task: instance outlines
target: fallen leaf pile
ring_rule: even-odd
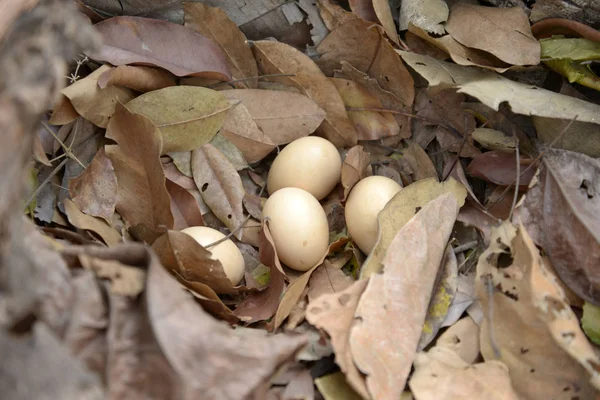
[[[596,61],[600,60],[600,35],[586,24],[545,14],[546,1],[520,2],[516,7],[483,6],[476,2],[355,0],[346,1],[248,2],[241,8],[231,2],[188,2],[162,7],[160,1],[124,2],[117,11],[108,1],[77,1],[80,11],[88,17],[103,44],[76,59],[64,88],[36,130],[25,213],[29,218],[21,233],[26,251],[35,252],[39,267],[6,276],[21,293],[20,304],[36,304],[35,320],[0,329],[0,349],[14,349],[3,362],[17,378],[35,367],[50,348],[65,364],[64,370],[91,384],[107,398],[200,399],[540,399],[595,399],[600,395],[600,177],[600,88]],[[313,172],[310,182],[334,173],[335,188],[317,203],[318,216],[294,208],[265,218],[270,167],[286,145],[310,136],[325,138],[339,169]],[[364,195],[364,214],[378,201],[383,201],[370,218],[375,246],[368,252],[354,243],[345,204],[360,181],[382,176],[399,189],[383,200],[377,188]],[[217,243],[201,244],[183,230],[199,226],[214,228],[235,245],[243,259],[242,281],[232,280],[226,260],[215,257]],[[294,270],[284,263],[285,242],[300,238],[311,222],[326,224],[329,235],[326,252],[310,250],[319,233],[307,236],[300,254],[318,262]],[[303,161],[290,166],[289,176],[300,179],[309,166]],[[303,219],[281,229],[278,218],[290,221],[298,214]],[[34,387],[27,398],[39,398]]]

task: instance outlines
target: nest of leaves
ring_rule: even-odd
[[[523,9],[457,4],[450,10],[439,0],[429,9],[404,10],[395,18],[387,1],[350,2],[351,12],[328,0],[299,3],[312,25],[312,46],[303,49],[271,39],[249,41],[224,10],[199,3],[184,3],[184,26],[156,19],[122,16],[102,20],[89,8],[79,5],[93,21],[102,46],[90,44],[71,67],[69,81],[32,136],[34,164],[25,165],[13,176],[29,176],[25,212],[37,226],[19,221],[2,255],[32,260],[26,276],[11,272],[17,264],[4,261],[1,298],[12,307],[3,319],[0,346],[8,353],[0,389],[26,381],[31,399],[45,391],[57,397],[121,398],[292,399],[399,399],[504,398],[509,399],[594,398],[600,385],[596,344],[599,337],[600,194],[600,107],[560,76],[594,89],[598,78],[580,62],[596,57],[595,38],[584,39],[589,27],[568,21],[573,38],[543,38],[562,21],[532,27]],[[338,148],[343,160],[339,184],[321,203],[329,221],[330,241],[327,257],[304,273],[282,266],[261,211],[267,196],[265,186],[272,161],[284,145],[311,134],[326,138]],[[362,254],[347,233],[343,204],[355,184],[369,175],[388,176],[403,187],[378,214],[379,237],[371,254]],[[180,230],[192,226],[211,226],[227,235],[244,255],[245,273],[242,283],[234,287],[209,251]]]

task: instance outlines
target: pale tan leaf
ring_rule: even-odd
[[[455,352],[468,364],[473,364],[479,355],[480,349],[479,339],[480,331],[479,327],[470,316],[466,316],[448,328],[436,341],[436,347],[445,347]]]
[[[171,86],[175,86],[177,82],[175,77],[167,71],[160,69],[144,66],[136,66],[122,65],[106,71],[101,74],[98,79],[98,86],[103,89],[109,86],[120,86],[135,90],[143,93]]]
[[[387,36],[397,45],[399,46],[400,44],[397,31],[396,26],[393,19],[390,7],[390,2],[387,0],[372,0],[373,4],[373,8],[376,15],[379,21],[384,28]]]
[[[316,269],[311,276],[308,285],[308,298],[311,303],[323,295],[328,294],[334,294],[343,291],[353,283],[355,280],[348,276],[339,268],[332,266],[328,259],[326,260],[323,265]]]
[[[69,123],[76,119],[79,115],[68,98],[62,94],[54,105],[52,114],[48,122],[53,125],[64,125]]]
[[[135,266],[127,265],[118,260],[98,258],[81,252],[78,257],[80,262],[84,268],[92,270],[98,278],[111,280],[110,288],[112,293],[124,296],[135,297],[139,295],[145,288],[146,271]]]
[[[443,24],[447,21],[449,14],[448,6],[444,0],[404,0],[401,5],[399,20],[399,30],[407,30],[410,23],[429,32],[439,34],[443,34],[445,31]]]
[[[77,228],[93,232],[100,236],[105,243],[110,246],[115,245],[122,242],[123,239],[117,230],[110,226],[105,221],[90,215],[85,214],[79,210],[77,206],[69,199],[65,199],[64,204],[67,217],[70,223]]]
[[[353,146],[348,152],[342,165],[341,174],[341,182],[344,189],[344,195],[342,200],[346,199],[351,190],[357,182],[364,178],[372,175],[372,168],[370,164],[370,158],[369,153],[365,152],[362,146]]]
[[[383,274],[375,274],[370,277],[368,285],[360,299],[355,315],[358,320],[350,334],[350,345],[353,358],[358,368],[367,375],[366,382],[369,393],[375,399],[398,399],[402,392],[416,353],[416,348],[421,334],[433,288],[447,242],[450,236],[459,208],[459,204],[454,194],[446,193],[425,205],[394,237],[383,260]]]
[[[342,373],[338,371],[338,372],[320,377],[315,380],[315,384],[323,396],[325,400],[359,400],[364,399],[354,391],[348,384]]]

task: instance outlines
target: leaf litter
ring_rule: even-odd
[[[598,202],[598,96],[583,85],[596,79],[593,65],[600,57],[594,37],[578,25],[567,38],[553,37],[542,41],[523,8],[484,7],[467,2],[421,1],[392,2],[375,0],[349,1],[346,8],[331,0],[291,3],[270,9],[286,26],[252,23],[249,5],[243,16],[227,4],[177,3],[184,25],[132,14],[106,18],[91,12],[89,1],[81,1],[105,44],[76,61],[68,81],[36,137],[27,205],[40,232],[27,225],[13,231],[19,241],[7,246],[17,258],[36,250],[30,272],[8,273],[18,307],[38,306],[33,324],[3,313],[0,345],[10,353],[6,362],[15,364],[15,350],[30,368],[36,356],[80,362],[73,375],[107,398],[318,399],[595,398],[600,388],[596,347],[600,300],[596,267],[600,252]],[[308,270],[297,271],[280,262],[275,240],[261,209],[267,200],[265,185],[273,162],[284,145],[310,135],[323,137],[336,148],[342,161],[335,188],[321,202],[329,229],[329,247]],[[378,224],[377,244],[368,255],[359,250],[346,223],[345,202],[357,183],[374,174],[394,179],[403,188],[371,216]],[[201,246],[181,229],[199,225],[220,231],[241,251],[245,279],[234,286],[225,274],[225,259],[213,259],[212,244]],[[37,342],[27,348],[13,331],[24,328]],[[572,79],[576,68],[586,68],[585,78]],[[302,172],[301,166],[289,178],[291,188]],[[124,10],[153,8],[132,2]],[[325,173],[308,177],[317,182]]]

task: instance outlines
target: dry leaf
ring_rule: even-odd
[[[432,200],[445,193],[452,193],[455,197],[460,208],[464,203],[467,193],[463,186],[453,179],[440,183],[435,179],[431,178],[415,182],[404,188],[390,200],[382,211],[378,215],[379,226],[377,242],[371,253],[361,268],[361,277],[365,278],[381,271],[383,267],[382,263],[388,249],[393,239],[399,230],[423,207]]]
[[[269,78],[273,81],[286,83],[297,88],[326,111],[326,118],[316,131],[338,147],[346,147],[356,144],[356,132],[352,123],[349,119],[342,100],[332,84],[318,67],[309,57],[292,47],[282,43],[267,41],[256,41],[253,47],[253,51],[262,74],[293,74],[289,77]]]
[[[48,122],[53,125],[64,125],[69,123],[76,119],[79,115],[73,106],[70,100],[65,96],[61,94],[54,105],[52,114]]]
[[[389,113],[373,111],[374,110],[360,110],[361,108],[370,109],[381,109],[383,106],[377,97],[371,94],[366,88],[359,84],[349,80],[337,78],[330,78],[348,110],[348,115],[354,124],[357,131],[357,136],[358,140],[376,140],[384,137],[393,136],[399,134],[400,129],[394,117]]]
[[[527,194],[523,203],[518,209],[518,216],[536,242],[541,246],[549,256],[558,275],[577,295],[589,302],[600,305],[600,288],[598,282],[598,266],[600,262],[600,221],[598,213],[600,209],[600,189],[597,178],[600,173],[600,161],[584,155],[564,150],[547,149],[539,173]]]
[[[499,8],[457,3],[452,8],[445,29],[452,37],[465,46],[490,53],[506,63],[514,65],[537,65],[540,61],[541,46],[537,40],[532,36],[529,20],[523,9],[518,7]]]
[[[317,5],[322,18],[326,26],[331,31],[337,28],[341,25],[351,20],[359,18],[357,14],[344,10],[341,6],[331,0],[317,0]]]
[[[308,285],[308,298],[310,303],[311,303],[321,296],[328,294],[333,294],[344,291],[348,287],[354,282],[354,279],[348,276],[339,268],[333,267],[328,260],[325,260],[324,264],[315,270],[311,276]]]
[[[383,260],[383,273],[370,276],[368,285],[361,297],[354,318],[359,320],[350,332],[350,345],[353,358],[358,368],[367,375],[366,384],[370,395],[377,399],[396,399],[400,397],[414,359],[431,295],[447,241],[450,236],[460,206],[455,196],[450,193],[445,193],[423,207],[394,237]]]
[[[61,93],[68,98],[73,107],[79,114],[99,127],[106,128],[112,115],[115,111],[115,107],[117,103],[126,103],[135,97],[134,92],[128,89],[112,86],[101,89],[98,85],[98,80],[104,72],[110,70],[109,66],[103,65],[85,78],[79,80],[63,89]],[[54,119],[51,123],[58,122]]]
[[[455,352],[447,348],[436,346],[427,352],[419,354],[415,361],[415,371],[412,376],[409,383],[413,395],[420,400],[450,400],[483,398],[491,400],[515,400],[519,399],[512,386],[507,367],[504,363],[494,360],[471,365],[462,360]]]
[[[191,75],[226,81],[232,78],[225,58],[219,47],[209,39],[191,29],[165,21],[131,16],[117,16],[98,23],[94,26],[101,33],[104,44],[102,48],[97,52],[88,55],[94,60],[105,61],[117,66],[131,64],[148,65],[161,67],[180,77]]]
[[[414,98],[414,85],[412,77],[394,52],[393,47],[382,35],[379,29],[372,24],[360,19],[356,19],[348,22],[333,31],[322,41],[317,50],[321,55],[318,64],[326,75],[331,76],[334,70],[340,67],[340,62],[345,61],[376,80],[383,89],[393,93],[407,106],[412,105]]]
[[[429,32],[440,35],[446,32],[443,25],[447,20],[449,13],[448,5],[442,0],[404,0],[401,5],[399,20],[399,30],[408,30],[410,23]]]
[[[180,152],[171,152],[166,154],[171,158],[172,162],[176,167],[178,171],[187,177],[191,178],[193,177],[191,163],[191,159],[192,155],[191,151],[184,151]],[[191,188],[195,188],[195,184],[191,187],[185,187],[189,189]]]
[[[241,179],[235,169],[223,154],[211,144],[206,144],[192,152],[192,168],[194,179],[203,199],[217,217],[239,239],[241,239],[242,232],[236,229],[242,225],[244,220],[243,207],[243,198],[245,194]]]
[[[162,153],[188,151],[193,150],[209,142],[222,126],[227,114],[230,105],[226,98],[217,91],[205,88],[188,86],[175,86],[147,93],[138,97],[125,105],[132,112],[147,116],[160,131],[163,144]]]
[[[370,164],[370,158],[369,153],[365,152],[362,146],[353,146],[348,152],[342,165],[341,174],[341,183],[344,189],[344,195],[342,200],[345,200],[353,187],[359,181],[364,178],[372,175],[372,168]]]
[[[507,135],[501,131],[493,129],[480,127],[475,129],[472,133],[473,139],[484,147],[490,150],[502,151],[514,154],[516,143],[515,137]]]
[[[197,226],[201,226],[205,225],[200,208],[196,199],[189,191],[179,185],[168,179],[166,181],[166,187],[171,199],[171,210],[174,217],[174,230],[180,230],[188,227]],[[180,217],[182,219],[177,219],[176,215]]]
[[[110,280],[110,292],[122,296],[126,296],[134,298],[138,296],[144,289],[146,276],[146,271],[136,266],[127,265],[117,260],[103,259],[99,258],[83,253],[77,256],[83,268],[91,270],[95,273],[98,278]]]
[[[244,169],[249,168],[249,166],[245,159],[243,154],[237,146],[220,133],[219,133],[213,137],[209,143],[221,152],[230,162],[234,167],[236,171],[240,171]]]
[[[470,316],[466,316],[455,323],[440,335],[436,342],[436,347],[444,347],[453,351],[462,358],[462,360],[468,364],[472,364],[479,357],[480,349],[479,339],[480,331],[479,327]]]
[[[118,231],[107,224],[107,222],[93,216],[84,213],[80,211],[75,203],[68,199],[65,199],[64,204],[67,217],[70,223],[77,228],[93,232],[97,234],[107,245],[112,246],[122,242],[122,238]]]
[[[116,175],[110,159],[106,156],[105,149],[101,148],[96,154],[92,161],[81,175],[69,181],[69,193],[72,200],[82,212],[91,216],[104,218],[108,223],[114,213],[117,200],[117,191],[118,185]]]
[[[539,139],[543,142],[548,144],[553,143],[553,148],[560,148],[585,154],[591,157],[600,157],[600,127],[596,124],[586,123],[572,120],[568,121],[551,118],[543,118],[533,116],[533,122]]]
[[[261,131],[251,134],[245,134],[244,136],[267,145],[272,151],[272,146],[285,144],[314,132],[324,120],[326,114],[312,98],[295,93],[271,90],[226,90],[221,92],[227,99],[240,101]],[[227,128],[227,124],[232,117],[228,116],[223,129]],[[232,108],[234,112],[239,105]],[[250,147],[250,143],[245,146]],[[244,120],[239,122],[247,122]]]
[[[372,0],[349,0],[348,2],[351,11],[366,21],[374,22],[378,23],[378,19],[374,9]]]
[[[413,172],[413,181],[418,181],[423,179],[432,178],[438,179],[438,173],[430,157],[420,145],[410,140],[408,147],[402,150],[402,160],[405,160],[411,168]]]
[[[387,0],[372,0],[374,10],[378,20],[384,28],[385,32],[389,39],[399,46],[400,44],[397,31],[396,26],[393,19],[389,1]]]
[[[472,176],[483,179],[496,184],[505,186],[515,184],[517,176],[516,155],[500,151],[493,150],[474,156],[471,162],[466,169],[466,173]],[[525,188],[529,185],[536,171],[536,168],[529,168],[526,173],[525,170],[531,165],[533,160],[527,157],[521,156],[519,160],[520,167],[519,176],[519,186]]]
[[[177,85],[175,77],[168,72],[161,69],[143,66],[134,66],[122,65],[108,70],[107,70],[98,77],[98,86],[103,89],[109,86],[120,86],[132,89],[143,93],[168,87]]]
[[[159,132],[149,119],[141,115],[132,114],[123,105],[118,104],[106,132],[106,137],[115,140],[118,144],[105,146],[106,154],[113,164],[118,184],[116,209],[130,227],[140,225],[152,230],[169,229],[173,226],[173,217],[170,210],[170,198],[165,186],[165,178],[160,160],[161,140]]]
[[[352,357],[349,345],[350,332],[354,321],[354,316],[360,297],[367,285],[368,280],[358,280],[341,292],[324,295],[309,304],[306,313],[306,319],[313,325],[318,328],[323,329],[329,334],[334,351],[336,356],[335,360],[345,374],[348,382],[352,387],[366,399],[370,398],[366,388],[364,378],[357,368]]]
[[[325,400],[360,400],[364,398],[357,394],[348,384],[343,374],[339,371],[334,373],[316,378],[314,382]]]
[[[214,7],[201,3],[184,3],[185,22],[185,26],[193,29],[216,43],[224,55],[231,72],[232,80],[242,80],[239,82],[233,82],[235,86],[243,88],[255,88],[257,84],[258,69],[251,50],[246,41],[246,37],[238,28],[235,23],[231,21],[225,12],[219,8]]]

